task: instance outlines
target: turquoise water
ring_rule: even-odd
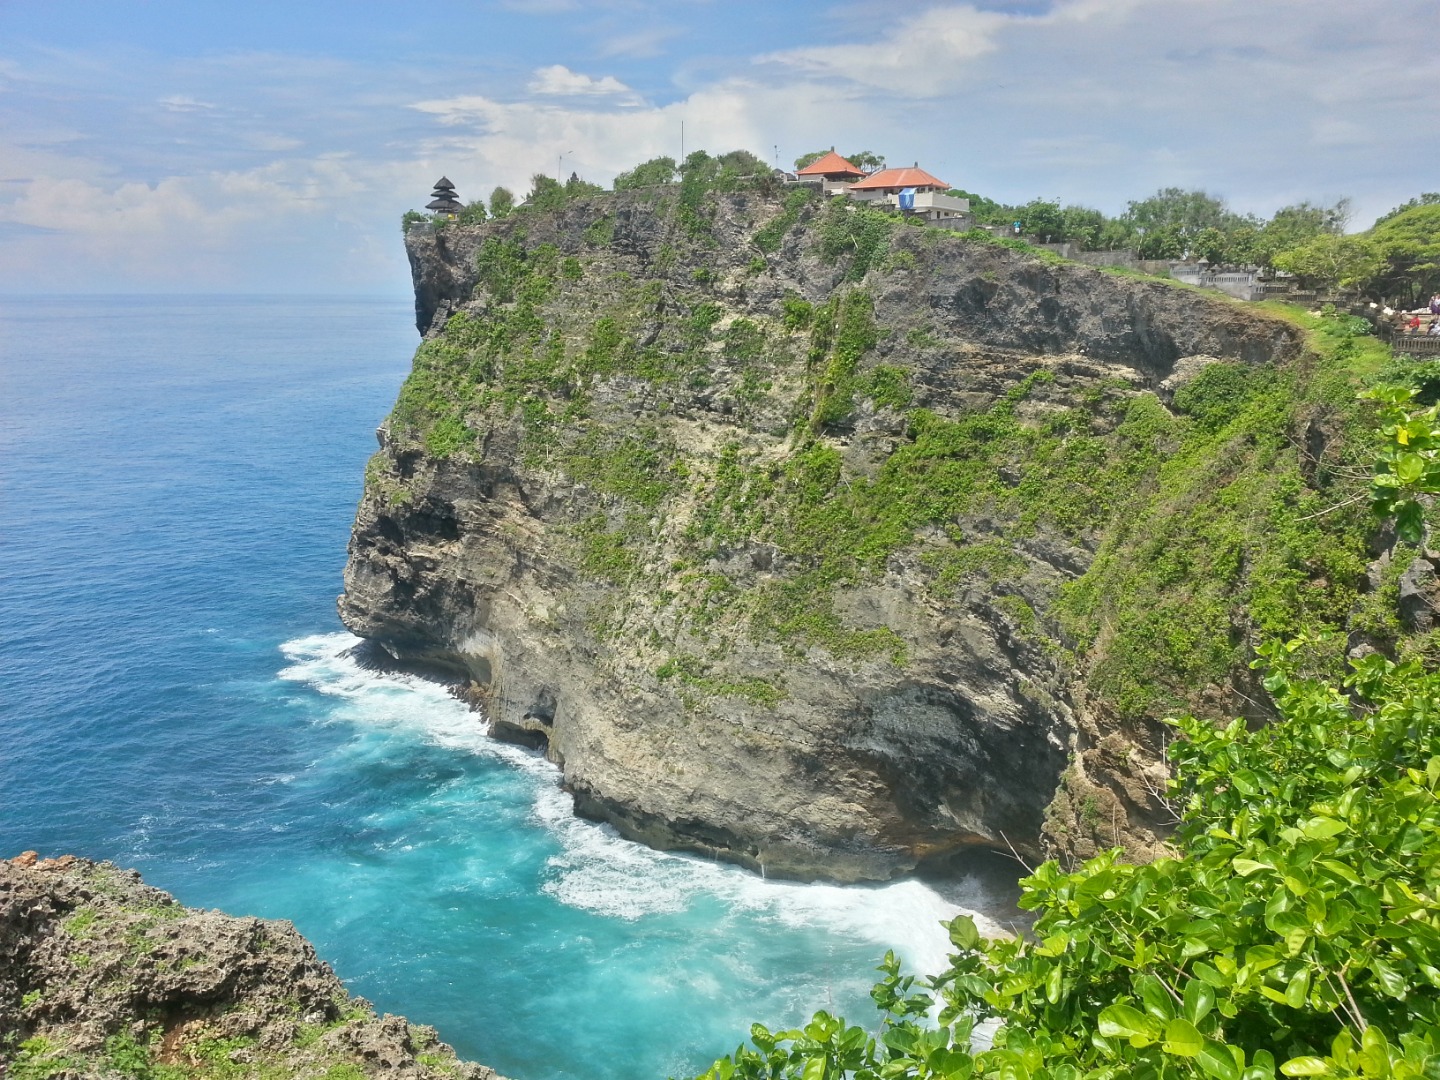
[[[294,921],[352,989],[384,1009],[433,1025],[463,1054],[519,1079],[687,1076],[740,1043],[751,1021],[792,1022],[820,1007],[868,1018],[872,967],[891,946],[919,970],[938,970],[946,951],[942,917],[1002,904],[980,879],[856,888],[765,882],[732,867],[650,851],[572,817],[555,769],[531,753],[487,740],[480,720],[431,683],[365,672],[344,655],[353,642],[333,614],[348,533],[375,427],[393,400],[416,342],[408,302],[173,297],[0,299],[0,854],[71,852],[133,866],[187,904]]]

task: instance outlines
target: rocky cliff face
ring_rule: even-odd
[[[474,228],[414,229],[406,236],[424,342],[367,474],[339,608],[346,625],[396,658],[449,673],[485,710],[496,736],[533,744],[561,764],[578,810],[655,846],[691,849],[783,875],[850,880],[889,877],[973,844],[1040,852],[1045,811],[1071,762],[1118,730],[1139,754],[1112,752],[1093,792],[1071,768],[1071,811],[1050,838],[1078,829],[1152,845],[1155,702],[1092,701],[1083,679],[1117,633],[1086,583],[1099,553],[1110,568],[1171,461],[1218,432],[1205,408],[1250,401],[1250,372],[1283,370],[1303,354],[1297,328],[1188,289],[1082,268],[795,195],[658,190],[597,198]],[[1238,656],[1247,632],[1242,620],[1213,630]]]
[[[140,1076],[180,1075],[202,1077],[287,1076],[352,1080],[371,1075],[489,1080],[497,1074],[487,1068],[458,1061],[432,1029],[409,1024],[399,1016],[378,1017],[363,999],[350,997],[332,971],[290,924],[184,908],[167,894],[145,885],[136,873],[67,856],[44,860],[29,852],[0,864],[0,1073],[8,1063],[19,1077]]]

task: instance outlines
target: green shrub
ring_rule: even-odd
[[[804,209],[816,197],[812,190],[807,188],[799,188],[787,194],[782,210],[778,215],[756,232],[752,242],[764,252],[771,253],[779,250],[785,236],[798,222]]]
[[[607,247],[612,243],[614,234],[614,220],[610,215],[606,214],[600,216],[587,227],[584,233],[584,239],[587,244],[596,247]]]
[[[657,157],[616,176],[613,185],[615,192],[664,185],[675,182],[677,168],[675,160],[668,157]]]
[[[787,291],[782,300],[782,323],[788,330],[801,330],[808,329],[811,323],[814,309],[812,304],[792,292]]]
[[[443,459],[449,457],[465,447],[474,443],[475,435],[458,416],[445,416],[436,420],[425,434],[425,446],[432,456]]]
[[[1094,1080],[1128,1077],[1264,1080],[1285,1076],[1431,1078],[1440,1060],[1440,727],[1440,677],[1415,663],[1398,666],[1376,655],[1357,662],[1343,687],[1295,677],[1289,659],[1305,642],[1265,649],[1281,721],[1253,733],[1239,720],[1223,728],[1191,719],[1174,722],[1182,739],[1171,747],[1178,774],[1169,795],[1184,817],[1176,842],[1181,854],[1142,866],[1124,865],[1110,851],[1069,874],[1048,861],[1022,882],[1022,906],[1039,914],[1030,935],[986,942],[966,915],[951,922],[952,965],[927,985],[939,999],[938,1024],[926,1020],[934,1003],[888,954],[872,996],[883,1013],[877,1036],[822,1012],[801,1029],[774,1032],[755,1024],[750,1043],[705,1073],[708,1080],[953,1077]],[[980,1020],[998,1025],[987,1048],[970,1040]]]
[[[845,276],[847,281],[859,282],[880,259],[888,248],[891,236],[898,219],[887,213],[850,203],[844,199],[832,199],[826,206],[819,223],[819,245],[822,256],[833,263],[848,256],[849,262]]]

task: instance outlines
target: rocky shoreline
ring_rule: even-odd
[[[499,1080],[491,1068],[461,1061],[432,1029],[393,1015],[378,1016],[365,999],[351,996],[331,969],[290,923],[184,908],[171,895],[145,884],[137,872],[68,855],[43,860],[32,850],[0,864],[0,1074],[58,1079],[116,1075],[170,1080],[186,1077],[287,1077],[350,1080],[383,1075],[428,1080]]]

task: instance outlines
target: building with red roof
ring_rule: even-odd
[[[909,217],[915,217],[951,228],[966,229],[972,225],[968,199],[947,194],[950,185],[917,166],[886,168],[868,175],[835,152],[830,152],[798,171],[790,182],[817,186],[828,195],[842,195],[865,204],[891,208]]]
[[[849,186],[847,194],[852,199],[869,204],[893,207],[906,215],[949,227],[962,229],[970,227],[974,220],[970,217],[968,199],[948,195],[949,185],[916,165],[909,167],[897,167],[883,169]]]
[[[897,193],[907,188],[912,188],[916,191],[947,191],[950,185],[919,168],[918,163],[913,167],[885,168],[850,186],[852,192],[871,191],[889,194]]]
[[[812,177],[837,182],[845,182],[862,179],[866,175],[863,171],[841,156],[833,149],[809,165],[797,171],[797,177],[807,178]]]

